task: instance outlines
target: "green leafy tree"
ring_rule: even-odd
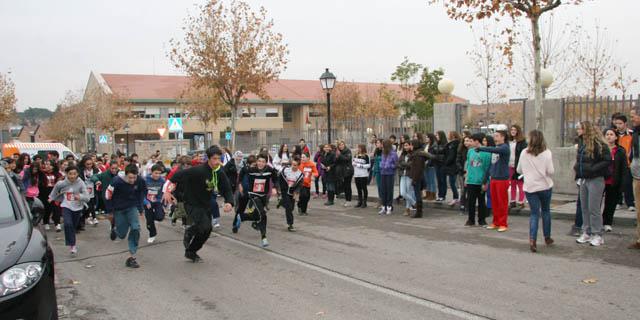
[[[417,85],[417,77],[420,71],[424,67],[420,64],[408,61],[410,60],[405,55],[403,62],[397,66],[395,72],[391,76],[391,80],[400,82],[400,86],[402,91],[402,97],[400,100],[400,106],[408,116],[415,114],[414,110],[415,108],[415,92]]]
[[[444,70],[440,68],[433,70],[429,70],[429,68],[425,67],[422,72],[421,79],[417,86],[415,99],[414,103],[408,105],[407,116],[415,115],[420,119],[427,119],[433,117],[433,107],[439,94],[438,87],[438,82],[443,78]]]

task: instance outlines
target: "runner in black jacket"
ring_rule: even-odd
[[[163,203],[173,203],[175,199],[172,194],[178,185],[184,188],[184,197],[185,209],[192,222],[190,226],[186,229],[184,237],[185,257],[195,262],[202,261],[197,252],[208,239],[212,230],[211,205],[212,194],[216,193],[221,195],[225,198],[224,212],[232,211],[233,203],[233,196],[230,183],[223,171],[221,163],[222,151],[218,146],[212,146],[206,151],[208,159],[207,163],[176,172],[165,186],[163,198]]]

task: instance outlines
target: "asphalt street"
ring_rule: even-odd
[[[106,221],[79,234],[79,254],[75,259],[69,256],[62,233],[49,232],[49,239],[55,251],[59,307],[63,318],[76,319],[638,319],[640,312],[640,252],[625,249],[635,231],[629,227],[617,227],[605,237],[605,245],[597,248],[576,244],[573,237],[566,235],[571,223],[565,220],[553,220],[554,245],[546,248],[539,239],[539,252],[535,254],[528,250],[528,217],[519,216],[510,218],[510,231],[503,233],[463,225],[466,218],[453,211],[432,209],[421,220],[403,217],[399,209],[392,216],[378,216],[375,208],[357,209],[339,206],[323,207],[320,200],[313,200],[309,216],[296,217],[297,232],[291,233],[286,230],[283,210],[272,208],[269,214],[268,236],[271,246],[266,249],[259,248],[259,234],[244,222],[238,234],[231,234],[231,216],[223,216],[221,229],[216,230],[200,253],[205,262],[195,264],[183,259],[182,228],[166,221],[159,223],[159,234],[154,244],[146,244],[148,233],[143,225],[138,260],[142,268],[133,270],[125,267],[127,240],[114,243],[108,239],[108,225]]]

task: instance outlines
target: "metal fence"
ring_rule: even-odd
[[[425,133],[433,131],[433,119],[409,119],[402,117],[397,118],[366,118],[332,121],[331,135],[333,142],[337,140],[344,140],[347,145],[352,148],[359,144],[365,144],[369,148],[374,136],[381,138],[387,138],[392,134],[398,137],[406,133],[411,137],[415,133]],[[236,132],[236,149],[245,152],[254,152],[262,147],[267,147],[274,152],[282,144],[295,145],[303,138],[307,144],[314,151],[322,144],[327,143],[327,124],[325,120],[313,119],[303,128],[289,128],[273,130],[253,129],[248,132]]]
[[[613,97],[575,97],[562,99],[562,109],[561,116],[563,117],[562,121],[561,134],[563,138],[563,146],[573,145],[577,137],[576,130],[577,125],[583,121],[589,121],[603,130],[607,127],[611,125],[611,118],[613,114],[620,113],[627,116],[631,122],[629,114],[631,110],[636,109],[640,107],[640,95],[631,96]]]

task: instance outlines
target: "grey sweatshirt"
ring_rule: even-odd
[[[49,199],[53,201],[58,201],[61,203],[61,207],[74,211],[78,211],[83,210],[85,204],[90,200],[90,196],[87,191],[85,183],[79,177],[73,184],[66,177],[65,180],[57,182],[50,194]],[[79,200],[75,200],[75,195],[79,195]]]

